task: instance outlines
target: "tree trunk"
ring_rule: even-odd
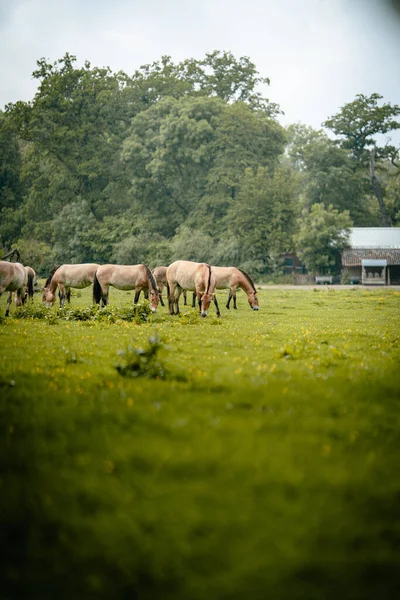
[[[375,150],[373,147],[370,151],[370,173],[372,186],[379,205],[382,226],[387,227],[391,227],[391,220],[388,213],[384,202],[381,188],[378,180],[375,174]]]

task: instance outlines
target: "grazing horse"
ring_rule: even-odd
[[[111,286],[121,290],[135,290],[134,304],[138,302],[139,296],[142,289],[149,297],[150,307],[152,312],[156,312],[159,300],[159,293],[156,282],[151,271],[148,266],[143,264],[133,265],[123,265],[107,264],[99,267],[95,273],[93,289],[93,297],[96,304],[101,302],[104,307],[108,302],[109,287]]]
[[[257,292],[253,281],[249,275],[243,271],[235,267],[217,267],[213,266],[212,269],[214,273],[216,281],[216,289],[230,289],[226,308],[230,309],[230,303],[233,297],[233,305],[234,309],[237,309],[236,302],[236,292],[238,287],[242,288],[245,292],[250,306],[253,310],[259,310]]]
[[[166,265],[153,268],[152,272],[156,281],[157,285],[160,295],[160,302],[163,307],[164,305],[162,296],[162,292],[164,288],[167,284],[166,273],[167,269]],[[187,294],[186,290],[183,290],[184,304],[186,307],[187,303]],[[196,296],[194,291],[193,295],[195,300]],[[193,308],[195,305],[193,303]]]
[[[70,288],[82,289],[91,285],[96,271],[100,265],[95,263],[86,263],[82,264],[67,264],[57,267],[51,272],[44,285],[42,301],[50,308],[54,303],[56,298],[56,292],[57,287],[59,290],[60,308],[64,306],[66,299],[70,300]]]
[[[202,318],[206,317],[208,309],[213,298],[215,304],[218,318],[220,315],[218,305],[214,295],[215,285],[215,277],[211,268],[207,263],[201,263],[179,260],[173,263],[168,267],[166,275],[168,288],[169,304],[169,311],[171,315],[179,314],[179,299],[180,295],[183,290],[190,290],[195,292],[198,299]]]
[[[167,284],[166,276],[167,268],[166,266],[158,266],[158,267],[153,268],[152,273],[156,282],[159,293],[159,297],[161,305],[162,306],[164,307],[164,302],[162,296],[162,292],[164,288]]]
[[[34,289],[34,282],[36,278],[36,274],[31,267],[25,267],[20,263],[10,263],[6,261],[0,261],[0,297],[5,291],[9,291],[5,316],[9,316],[9,311],[12,300],[12,293],[16,292],[15,302],[17,306],[21,306],[25,303],[26,293],[31,298],[33,297]]]
[[[259,310],[258,298],[256,289],[253,281],[249,275],[243,271],[235,267],[218,267],[212,266],[216,281],[215,289],[221,290],[226,289],[230,290],[227,303],[226,308],[230,309],[230,303],[233,297],[233,303],[234,309],[237,309],[236,300],[236,291],[238,287],[242,288],[246,293],[250,307],[254,310]],[[196,295],[193,293],[192,307],[195,307],[196,301]]]

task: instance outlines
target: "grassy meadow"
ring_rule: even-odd
[[[268,289],[259,291],[260,312],[250,311],[244,293],[238,294],[238,311],[224,309],[225,293],[219,293],[222,318],[217,320],[213,306],[205,320],[194,309],[183,307],[180,317],[170,317],[162,306],[146,323],[131,317],[133,294],[110,290],[110,311],[102,317],[90,309],[91,290],[76,291],[60,319],[58,308],[43,310],[38,293],[31,309],[19,314],[12,305],[10,318],[0,320],[0,538],[2,553],[1,599],[234,600],[238,599],[307,600],[394,598],[399,597],[400,413],[400,289]],[[4,315],[6,294],[0,299],[0,312]]]

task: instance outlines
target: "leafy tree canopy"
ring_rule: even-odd
[[[349,228],[353,225],[348,211],[340,212],[331,205],[326,208],[324,204],[314,204],[309,211],[304,209],[300,220],[298,233],[294,234],[294,239],[297,253],[300,259],[311,273],[337,272],[339,266],[340,254],[348,245]]]

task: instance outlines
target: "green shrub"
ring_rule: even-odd
[[[342,285],[349,285],[350,283],[350,275],[348,270],[346,269],[344,269],[342,275],[341,274],[341,279],[340,281]]]
[[[148,338],[148,347],[144,349],[142,348],[133,348],[130,344],[126,350],[120,350],[118,353],[122,360],[122,363],[116,365],[116,369],[121,375],[131,377],[143,377],[159,379],[165,379],[167,375],[167,371],[158,357],[159,351],[165,346],[157,334]]]

